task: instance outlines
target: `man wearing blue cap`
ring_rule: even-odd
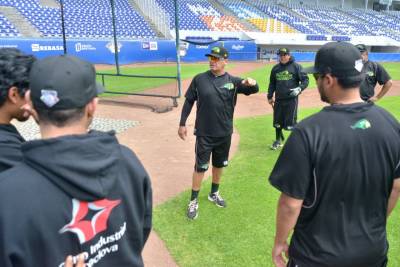
[[[385,110],[361,99],[359,93],[359,87],[364,78],[363,65],[360,52],[351,44],[342,42],[323,45],[317,53],[314,66],[304,71],[314,74],[322,101],[330,104],[319,112],[305,119],[296,126],[287,141],[269,178],[270,183],[281,192],[278,204],[275,240],[272,257],[276,267],[383,267],[387,265],[388,242],[386,236],[386,225],[387,217],[394,208],[400,194],[400,126],[397,120]],[[290,245],[286,242],[293,229]],[[283,254],[289,255],[287,264]]]

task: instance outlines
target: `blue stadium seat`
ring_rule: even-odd
[[[109,0],[64,0],[65,24],[67,37],[84,37],[93,36],[112,37],[112,29],[111,8]],[[0,0],[0,5],[5,6],[12,6],[18,9],[44,36],[51,37],[61,37],[61,20],[60,9],[41,6],[37,0]],[[127,0],[116,1],[116,20],[117,32],[124,31],[128,38],[156,38],[155,33],[141,15],[140,15],[132,8]],[[104,29],[105,31],[100,34]]]

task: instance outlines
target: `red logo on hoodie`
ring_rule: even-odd
[[[88,202],[80,201],[76,199],[72,199],[73,209],[72,219],[70,223],[66,225],[59,231],[60,233],[71,232],[75,233],[78,237],[81,244],[82,244],[94,238],[97,234],[106,230],[107,226],[108,219],[113,209],[120,204],[121,200],[110,200],[104,199],[92,202]],[[90,210],[95,213],[91,220],[84,220]]]

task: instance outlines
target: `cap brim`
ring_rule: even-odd
[[[96,83],[96,87],[97,95],[99,95],[105,92],[105,89],[101,83],[97,82]]]
[[[211,57],[210,56],[218,58],[222,58],[224,57],[218,54],[210,53],[209,53],[204,55],[207,57]]]
[[[355,47],[360,51],[358,52],[362,53],[367,51],[367,48],[363,45],[357,45]]]
[[[316,70],[315,66],[313,66],[309,67],[303,68],[303,72],[308,73],[306,74],[311,74],[318,73],[317,68]]]

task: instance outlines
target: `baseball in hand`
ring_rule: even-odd
[[[247,86],[255,86],[256,84],[256,80],[255,80],[251,78],[247,78],[243,80],[242,83],[243,84]]]

